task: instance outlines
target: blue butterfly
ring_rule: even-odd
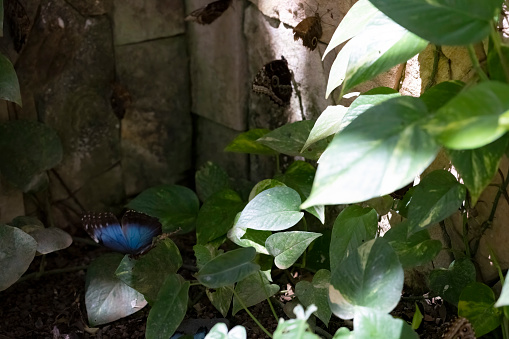
[[[130,210],[125,213],[122,218],[120,223],[113,213],[108,212],[102,213],[88,213],[82,216],[82,222],[87,233],[97,242],[115,251],[127,254],[141,254],[152,248],[152,241],[155,236],[160,235],[162,231],[162,227],[157,218],[152,217],[142,213]]]

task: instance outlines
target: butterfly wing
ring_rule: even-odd
[[[187,21],[194,21],[200,24],[210,24],[218,18],[228,9],[231,4],[231,0],[219,0],[210,3],[204,7],[198,9],[190,13],[185,19]]]
[[[82,222],[87,233],[97,242],[115,251],[123,253],[132,253],[132,248],[129,243],[121,226],[114,214],[107,212],[105,213],[88,213],[82,216]]]
[[[303,40],[303,45],[313,51],[316,47],[319,39],[321,38],[322,34],[321,18],[317,14],[314,16],[308,17],[301,21],[293,30],[294,36],[294,40],[298,40],[299,38]]]
[[[154,237],[162,233],[162,227],[158,219],[139,212],[133,211],[132,210],[126,212],[122,218],[121,222],[122,226],[122,231],[125,237],[128,247],[130,251],[125,253],[136,254],[141,254],[150,248]]]
[[[256,75],[252,85],[252,88],[255,93],[265,94],[274,102],[281,106],[287,105],[290,101],[292,93],[292,84],[291,86],[292,74],[288,67],[288,63],[283,56],[282,59],[272,61],[265,65]]]

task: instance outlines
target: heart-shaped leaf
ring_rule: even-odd
[[[327,270],[322,269],[322,270],[317,271],[313,277],[312,282],[306,281],[301,281],[297,283],[295,292],[301,303],[306,307],[313,305],[317,305],[317,309],[314,313],[327,327],[332,313],[330,309],[328,298],[328,290],[330,281],[331,273]]]
[[[489,286],[479,282],[472,282],[465,287],[461,292],[458,305],[458,315],[467,318],[470,322],[475,330],[476,337],[480,337],[492,331],[499,326],[502,320],[502,310],[495,308],[495,294]]]
[[[276,233],[268,237],[265,243],[265,246],[270,255],[274,256],[274,262],[276,266],[281,269],[286,269],[292,266],[302,254],[313,240],[314,240],[322,235],[319,233],[306,232],[298,231],[292,232],[284,232]]]
[[[454,305],[458,305],[459,298],[462,291],[468,284],[475,281],[476,272],[473,264],[468,258],[464,258],[453,261],[450,265],[448,269],[441,268],[433,270],[429,275],[429,283],[430,289],[438,294],[446,300]]]

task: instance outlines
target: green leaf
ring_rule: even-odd
[[[257,195],[254,199],[249,202],[242,212],[239,219],[236,224],[236,227],[263,230],[278,231],[287,229],[293,226],[302,218],[304,213],[300,211],[299,206],[301,202],[299,194],[294,190],[288,187],[276,187],[264,191]]]
[[[9,181],[24,192],[40,190],[48,180],[45,171],[51,169],[61,161],[63,152],[62,145],[57,133],[50,127],[39,122],[22,120],[15,120],[0,124],[0,173]]]
[[[321,114],[315,123],[309,134],[307,139],[301,151],[307,148],[314,143],[326,138],[337,133],[341,129],[342,125],[342,121],[344,116],[348,109],[349,108],[339,105],[334,106],[328,106]]]
[[[170,238],[157,243],[155,247],[145,254],[136,259],[126,256],[122,260],[115,273],[118,278],[126,284],[144,295],[149,304],[154,305],[159,291],[165,280],[170,275],[176,273],[182,265],[182,259],[178,248]]]
[[[425,169],[434,159],[439,150],[438,146],[431,136],[421,128],[421,122],[427,118],[426,106],[417,98],[407,97],[396,97],[371,108],[357,118],[340,133],[338,133],[320,159],[311,195],[303,204],[303,208],[319,204],[338,204],[360,202],[382,195],[388,194],[406,185]]]
[[[286,185],[282,182],[278,180],[272,179],[266,179],[257,183],[252,189],[249,195],[248,201],[250,201],[256,196],[260,193],[268,189],[276,187],[285,187]]]
[[[37,243],[30,235],[17,228],[0,224],[0,267],[2,268],[0,271],[0,292],[6,289],[17,281],[29,267],[36,253]]]
[[[241,211],[245,204],[237,193],[229,188],[216,193],[205,202],[199,212],[196,223],[196,228],[197,244],[204,244],[228,233],[234,223],[235,216]]]
[[[199,202],[198,198],[194,192],[186,187],[175,185],[162,185],[150,188],[142,192],[135,198],[128,203],[126,207],[158,218],[161,223],[163,228],[163,232],[170,233],[179,229],[185,232],[189,231],[194,228],[199,208]]]
[[[258,142],[271,148],[281,153],[292,156],[301,156],[311,160],[317,160],[327,146],[327,140],[321,140],[317,142],[312,146],[306,147],[302,153],[301,151],[316,121],[308,120],[304,120],[284,125],[258,139]]]
[[[508,124],[504,122],[504,113],[509,112],[509,85],[495,81],[486,81],[469,88],[457,95],[438,110],[435,116],[430,122],[427,127],[430,132],[436,134],[438,141],[448,148],[455,149],[472,149],[481,147],[494,141],[507,132],[508,128]]]
[[[205,264],[218,255],[223,253],[223,250],[219,250],[215,248],[212,244],[200,245],[199,246],[198,244],[193,246],[193,250],[195,255],[198,269],[201,269]]]
[[[426,48],[428,41],[422,39],[416,35],[408,31],[384,15],[380,13],[372,18],[366,29],[347,43],[355,46],[349,55],[348,64],[341,92],[341,96],[356,86],[374,77],[411,58]],[[335,88],[327,88],[327,95]],[[383,35],[383,39],[379,38]]]
[[[214,307],[225,317],[226,317],[230,307],[232,301],[233,293],[233,285],[229,285],[231,286],[226,286],[218,288],[214,290],[206,289],[207,296]]]
[[[459,93],[462,91],[465,85],[462,81],[454,80],[442,82],[430,88],[423,93],[419,98],[427,105],[428,111],[433,112],[440,108],[448,102]]]
[[[255,257],[256,253],[255,249],[251,247],[247,248],[242,248],[230,251],[215,257],[204,265],[195,276],[200,283],[210,288],[217,288],[230,285],[243,279],[249,275],[259,270],[260,266],[252,262]]]
[[[322,61],[328,53],[339,45],[355,36],[365,29],[365,28],[376,14],[379,13],[378,9],[371,4],[368,0],[359,0],[354,4],[346,14],[335,31],[323,55]]]
[[[270,130],[264,129],[253,129],[240,134],[223,150],[229,152],[246,153],[250,154],[267,155],[277,155],[278,152],[258,142],[257,140],[265,135],[270,132]]]
[[[265,242],[268,237],[273,233],[269,231],[257,230],[246,228],[239,227],[235,224],[233,228],[231,228],[227,235],[230,240],[239,246],[244,247],[254,247],[257,252],[261,254],[269,254],[265,246]],[[237,215],[240,216],[240,213]]]
[[[430,238],[428,230],[423,230],[408,236],[408,230],[410,223],[406,220],[392,227],[384,236],[384,237],[395,250],[402,265],[406,269],[422,265],[434,259],[442,249],[442,243],[438,240],[433,240]]]
[[[501,45],[500,48],[500,55],[496,48],[490,48],[488,52],[487,65],[490,79],[498,81],[507,83],[509,82],[509,78],[506,78],[509,76],[503,66],[502,61],[507,65],[509,65],[509,46]]]
[[[308,323],[308,320],[312,313],[316,310],[316,306],[312,305],[305,311],[301,305],[297,305],[293,310],[294,315],[295,313],[296,318],[287,320],[280,319],[278,326],[275,331],[273,338],[276,339],[294,339],[292,338],[301,339],[321,339],[317,334],[312,333]]]
[[[476,273],[474,264],[468,258],[464,258],[453,261],[450,265],[448,269],[441,268],[431,271],[429,275],[429,285],[431,290],[437,293],[446,300],[454,305],[457,305],[459,300],[460,294],[464,287],[475,280]]]
[[[491,22],[502,4],[502,0],[487,0],[483,1],[473,0],[452,1],[448,0],[370,0],[377,8],[399,24],[423,38],[437,45],[465,45],[481,41],[489,34]]]
[[[147,339],[152,339],[157,338],[166,339],[172,336],[184,318],[187,310],[188,297],[188,293],[190,282],[184,280],[180,275],[172,274],[166,278],[157,297],[157,301],[150,311],[147,320],[147,325],[145,335]]]
[[[331,274],[329,270],[322,269],[315,273],[311,282],[305,281],[301,281],[296,284],[295,293],[299,299],[299,300],[305,307],[309,307],[312,305],[316,305],[317,309],[314,313],[327,327],[332,313],[330,309],[328,298],[328,290]]]
[[[127,316],[141,310],[147,303],[142,294],[133,289],[124,283],[115,276],[115,271],[124,256],[117,253],[108,253],[92,261],[87,271],[85,289],[85,302],[90,326],[95,326],[105,324]]]
[[[470,194],[471,206],[475,206],[479,197],[486,187],[490,184],[498,169],[502,157],[508,144],[509,136],[506,135],[487,145],[477,149],[455,151],[453,150],[447,151],[453,165],[460,175]]]
[[[488,286],[479,282],[472,282],[465,287],[461,292],[458,305],[458,315],[467,318],[470,322],[475,330],[476,337],[481,337],[497,328],[501,324],[502,316],[502,310],[495,308],[495,295],[492,289]]]
[[[55,227],[51,227],[47,228],[38,228],[26,232],[36,240],[37,244],[37,254],[46,254],[60,250],[69,247],[72,243],[72,237],[66,232],[59,228]]]
[[[232,315],[234,315],[243,308],[241,304],[238,300],[239,297],[247,308],[257,304],[276,294],[279,290],[279,286],[274,284],[270,284],[266,277],[260,272],[255,272],[238,283],[235,288],[236,293],[233,302]]]
[[[334,339],[353,339],[355,338],[355,334],[352,330],[352,333],[348,328],[344,327],[340,327],[336,332],[333,338]]]
[[[320,233],[297,231],[285,232],[276,233],[268,237],[265,243],[265,246],[270,255],[274,256],[274,262],[276,266],[281,269],[286,269],[292,266],[303,253],[312,241],[321,236]]]
[[[393,318],[390,314],[386,314],[385,312],[374,309],[365,309],[356,313],[354,320],[355,338],[373,338],[396,339],[418,339],[419,337],[406,322],[401,319]]]
[[[409,230],[410,234],[419,231],[440,221],[453,214],[462,204],[465,199],[466,191],[465,186],[459,183],[456,179],[450,172],[443,170],[437,170],[430,173],[415,187],[409,207],[408,212],[408,219],[410,223]]]
[[[11,101],[22,107],[22,101],[20,91],[19,82],[14,68],[11,62],[7,57],[0,53],[0,99]],[[1,14],[0,18],[4,19],[3,18],[3,13],[0,13]]]
[[[424,317],[419,307],[418,306],[417,301],[414,305],[416,310],[412,319],[412,325],[411,323],[412,329],[417,330],[420,326]]]
[[[202,166],[195,174],[196,192],[201,201],[205,201],[211,197],[214,194],[224,189],[230,188],[230,180],[228,175],[224,169],[217,165],[209,161]]]
[[[398,304],[403,286],[404,273],[395,252],[385,239],[378,238],[366,242],[353,252],[332,271],[331,282],[329,289],[329,299],[332,312],[337,316],[343,319],[352,319],[359,309],[368,308],[388,313]]]
[[[355,205],[351,205],[344,209],[338,216],[334,223],[331,238],[330,250],[329,254],[331,271],[334,271],[339,264],[351,253],[357,250],[358,247],[367,241],[375,238],[378,227],[378,217],[376,211],[371,208],[365,208]]]
[[[298,192],[302,200],[304,200],[308,198],[311,192],[312,186],[316,171],[314,166],[304,161],[294,161],[288,168],[283,175],[276,175],[275,178],[281,181]],[[317,205],[306,209],[306,211],[313,215],[320,220],[322,224],[325,222],[325,210],[323,205]]]
[[[223,323],[218,323],[213,326],[207,334],[205,339],[246,339],[247,337],[246,331],[244,327],[240,325],[238,325],[233,328],[228,332],[228,327]]]
[[[509,306],[509,270],[505,278],[499,298],[495,304],[494,306],[497,307]],[[2,248],[1,245],[0,248]]]

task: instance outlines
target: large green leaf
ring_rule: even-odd
[[[4,225],[0,225],[0,267],[2,268],[0,271],[0,291],[3,291],[16,282],[28,268],[36,253],[37,243],[32,237],[18,228]]]
[[[430,132],[437,135],[438,141],[448,148],[455,149],[472,149],[481,147],[494,141],[503,135],[509,128],[509,124],[507,116],[509,109],[509,85],[495,81],[487,81],[481,83],[461,92],[439,109],[434,117],[427,126]]]
[[[299,194],[294,190],[288,187],[276,187],[264,191],[259,194],[252,200],[248,203],[242,212],[235,226],[246,229],[249,228],[259,230],[263,230],[278,231],[287,229],[293,226],[302,218],[304,213],[300,211],[299,207],[301,200]]]
[[[157,301],[151,309],[147,319],[147,325],[145,335],[147,339],[166,339],[172,336],[184,318],[187,310],[187,305],[189,297],[188,292],[190,286],[190,282],[186,281],[179,275],[175,274],[171,274],[165,280],[157,297]]]
[[[408,214],[409,225],[409,234],[419,231],[444,219],[454,213],[462,204],[465,199],[466,191],[465,186],[459,183],[456,179],[450,172],[443,170],[436,170],[427,175],[415,188],[413,192],[412,199],[409,205]]]
[[[489,76],[491,80],[495,80],[507,83],[509,82],[509,70],[506,69],[509,64],[509,46],[502,45],[500,49],[500,54],[497,48],[490,47],[488,53],[487,64],[488,68]]]
[[[463,89],[465,84],[462,81],[455,80],[448,81],[442,82],[430,88],[423,93],[419,98],[427,105],[428,111],[433,112],[437,110],[457,95]]]
[[[115,275],[115,271],[124,256],[117,253],[108,253],[92,261],[87,271],[85,289],[85,302],[90,326],[95,326],[111,322],[127,316],[141,310],[147,303],[142,294],[133,289],[120,280]]]
[[[238,135],[223,151],[232,152],[243,153],[263,155],[277,155],[278,152],[256,141],[271,131],[267,129],[252,129]]]
[[[48,126],[35,121],[17,120],[0,124],[0,172],[6,179],[25,192],[41,190],[48,181],[45,171],[50,169],[57,165],[62,159],[63,149],[60,139],[55,131]]]
[[[258,139],[257,141],[281,153],[292,156],[301,156],[311,160],[317,160],[326,147],[327,145],[327,140],[322,140],[318,141],[312,146],[302,149],[316,121],[308,120],[304,120],[284,125]]]
[[[11,62],[7,57],[0,53],[0,99],[11,101],[21,106],[22,102],[19,84],[17,76],[14,68]],[[1,13],[1,17],[3,20],[3,13]]]
[[[313,277],[312,282],[306,281],[301,281],[296,284],[295,293],[299,299],[299,300],[306,308],[312,305],[316,305],[318,309],[314,313],[327,327],[332,313],[331,312],[328,299],[328,290],[331,273],[327,270],[323,269],[318,271],[317,271]]]
[[[385,312],[374,309],[365,309],[356,312],[354,320],[355,338],[368,338],[373,339],[377,338],[392,339],[417,339],[420,337],[412,330],[411,326],[401,319],[394,318]]]
[[[472,282],[463,289],[460,295],[458,306],[458,315],[467,318],[472,325],[475,331],[476,337],[480,337],[492,331],[500,325],[502,318],[502,310],[495,308],[495,294],[489,286],[479,282]]]
[[[195,176],[196,188],[196,192],[201,201],[205,201],[209,198],[214,194],[224,189],[230,188],[230,180],[228,175],[225,170],[216,164],[211,162],[207,162],[196,172]]]
[[[158,293],[166,278],[171,274],[176,273],[182,265],[182,259],[178,248],[171,239],[165,239],[159,243],[147,253],[134,260],[129,256],[124,257],[115,272],[116,276],[126,284],[144,295],[145,298],[152,306],[156,300]]]
[[[276,187],[286,187],[286,184],[278,180],[274,179],[265,179],[255,184],[255,185],[251,190],[249,196],[248,201],[250,201],[260,193],[268,189]]]
[[[341,91],[341,96],[356,86],[374,77],[411,58],[426,48],[428,41],[421,39],[416,35],[408,31],[381,13],[374,16],[364,31],[350,40],[347,45],[351,44],[355,46],[349,55],[349,59],[344,82]],[[327,87],[327,95],[335,88]]]
[[[470,194],[471,206],[475,206],[476,202],[483,191],[490,183],[497,172],[499,164],[507,146],[509,140],[509,136],[506,135],[487,145],[480,148],[470,150],[448,151],[451,161],[463,180],[465,186],[467,187]]]
[[[337,316],[343,319],[351,319],[359,309],[368,308],[388,313],[398,304],[403,286],[404,275],[403,270],[395,252],[385,239],[379,238],[366,242],[353,252],[332,271],[331,280],[331,285],[329,289],[329,299],[332,312]]]
[[[230,306],[232,302],[233,292],[233,285],[229,285],[231,286],[226,286],[214,289],[214,290],[210,289],[206,289],[207,296],[214,307],[225,317],[227,316]]]
[[[37,244],[37,254],[46,254],[67,248],[71,245],[73,241],[71,236],[66,232],[59,228],[55,227],[36,227],[28,231],[27,229],[26,232],[36,240]],[[26,226],[21,229],[25,230]]]
[[[252,262],[255,257],[256,253],[255,249],[251,247],[246,248],[242,248],[230,251],[220,255],[207,262],[199,271],[196,275],[197,280],[208,288],[217,288],[230,285],[243,279],[249,275],[259,270],[260,266]]]
[[[274,256],[274,262],[276,266],[281,269],[286,269],[292,266],[302,254],[313,240],[314,240],[322,235],[319,233],[296,231],[291,232],[282,232],[276,233],[268,237],[266,241],[265,246],[270,255]]]
[[[344,116],[348,109],[349,108],[341,105],[337,105],[333,106],[329,106],[324,110],[316,121],[312,129],[309,134],[307,139],[301,151],[301,152],[308,147],[314,143],[326,138],[337,133],[341,129],[342,125],[342,121]]]
[[[433,160],[438,152],[439,147],[434,140],[421,126],[423,120],[427,119],[427,113],[425,105],[418,98],[406,97],[396,97],[371,108],[359,116],[340,133],[338,133],[320,159],[311,195],[303,204],[303,208],[319,204],[336,204],[360,202],[382,195],[386,195],[406,185],[425,169]]]
[[[273,233],[269,231],[257,230],[246,228],[240,227],[235,224],[228,232],[227,237],[233,242],[239,246],[244,247],[254,247],[257,252],[263,254],[269,254],[265,246],[265,242],[268,237]],[[240,212],[236,218],[237,222],[240,216]]]
[[[216,193],[205,202],[199,211],[196,223],[196,228],[197,244],[204,244],[226,234],[233,227],[235,216],[241,211],[245,204],[237,193],[230,189],[225,189]]]
[[[423,38],[437,45],[465,45],[481,41],[489,34],[492,21],[502,4],[502,0],[486,0],[482,1],[472,0],[453,1],[449,0],[370,0],[372,4],[402,26]]]
[[[454,305],[457,305],[463,288],[470,283],[475,281],[476,273],[474,264],[467,258],[464,258],[453,261],[450,265],[448,269],[441,268],[433,270],[429,275],[429,285],[431,290],[439,294],[443,298]]]
[[[243,308],[238,299],[239,297],[247,308],[259,303],[267,299],[275,294],[279,291],[279,285],[271,284],[264,275],[259,272],[255,272],[238,283],[235,288],[236,294],[233,301],[232,315],[234,315]]]
[[[139,211],[158,218],[161,223],[163,228],[163,232],[172,232],[177,230],[188,231],[194,228],[199,208],[199,202],[198,198],[194,192],[186,187],[175,185],[163,185],[150,188],[142,192],[135,198],[128,203],[126,207]]]
[[[376,211],[371,208],[365,208],[355,205],[350,205],[338,215],[333,227],[329,252],[331,272],[351,253],[357,250],[358,247],[367,241],[375,238],[378,226],[378,217]]]

